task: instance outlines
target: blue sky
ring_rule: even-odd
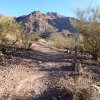
[[[62,15],[69,16],[75,17],[74,10],[79,7],[85,8],[89,6],[91,3],[91,5],[96,7],[100,7],[100,0],[0,0],[0,14],[11,16],[18,17],[16,16],[26,15],[34,11],[41,11],[42,13],[51,12],[57,12]]]

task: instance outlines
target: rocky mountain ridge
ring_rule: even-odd
[[[49,13],[44,14],[39,11],[35,11],[33,12],[28,15],[26,15],[15,18],[16,20],[17,21],[22,23],[24,27],[24,28],[28,30],[28,32],[35,32],[33,31],[38,32],[55,32],[60,31],[60,32],[64,30],[65,30],[72,33],[74,32],[74,30],[72,26],[70,21],[74,19],[75,18],[70,17],[66,17],[61,15],[57,13],[51,12],[47,12]]]

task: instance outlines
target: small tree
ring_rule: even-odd
[[[72,24],[75,28],[77,32],[83,36],[83,40],[82,38],[83,41],[81,41],[82,45],[82,47],[80,43],[80,45],[84,52],[86,52],[90,53],[93,57],[94,60],[98,60],[98,58],[100,55],[100,10],[96,8],[97,9],[91,9],[93,8],[85,10],[80,9],[80,10],[78,9],[76,13],[76,14],[78,18],[78,20],[76,20],[72,21]]]

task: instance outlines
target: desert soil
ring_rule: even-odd
[[[0,62],[0,100],[37,100],[35,99],[47,100],[47,99],[40,98],[41,95],[45,98],[49,95],[43,95],[48,93],[46,92],[49,91],[53,91],[53,89],[59,89],[59,87],[62,88],[61,86],[65,85],[66,87],[65,81],[66,83],[70,81],[69,87],[72,86],[73,86],[73,79],[71,75],[72,71],[73,71],[73,67],[71,67],[73,55],[67,53],[63,50],[52,47],[45,46],[44,44],[37,43],[33,43],[32,48],[32,50],[28,51],[27,50],[23,51],[21,51],[17,54],[12,55],[10,59],[6,58],[4,62]],[[85,67],[85,66],[89,66],[90,70],[92,66],[94,73],[97,68],[98,72],[97,74],[95,73],[93,74],[99,75],[100,75],[100,72],[99,65],[94,64],[92,63],[90,64],[82,62],[82,66]],[[52,100],[56,100],[55,97],[51,96]],[[52,95],[52,94],[53,93],[49,94]]]

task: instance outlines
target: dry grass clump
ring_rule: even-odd
[[[95,82],[93,79],[93,76],[90,72],[84,71],[80,73],[79,74],[78,76],[74,74],[71,75],[73,76],[74,75],[74,78],[70,78],[67,80],[66,80],[63,78],[61,78],[59,82],[60,82],[61,89],[64,89],[68,94],[68,90],[70,95],[72,94],[73,98],[73,100],[99,100],[100,98],[100,94],[99,90],[100,92],[100,87],[99,87],[95,85],[94,86]],[[97,87],[99,88],[96,88]]]
[[[56,46],[58,48],[71,48],[73,46],[74,40],[72,37],[64,36],[62,34],[58,33],[52,33],[49,39],[49,41],[52,41],[55,47]]]

